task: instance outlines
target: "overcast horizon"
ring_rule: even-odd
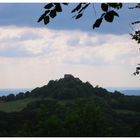
[[[113,24],[103,22],[101,28],[93,30],[92,25],[96,19],[101,15],[98,12],[98,5],[96,6],[96,15],[93,10],[93,15],[87,12],[82,18],[76,21],[71,17],[73,16],[70,12],[73,6],[73,3],[67,10],[65,5],[63,8],[66,9],[66,12],[60,13],[57,18],[53,20],[46,26],[41,23],[37,23],[38,19],[43,12],[43,7],[46,5],[42,3],[34,4],[27,4],[23,3],[17,4],[16,3],[8,4],[0,3],[0,68],[0,88],[33,88],[45,85],[51,80],[55,80],[61,78],[68,73],[80,78],[83,82],[88,81],[94,86],[98,85],[102,87],[139,87],[140,79],[139,75],[134,77],[133,74],[137,65],[140,61],[139,45],[129,35],[132,31],[130,27],[131,22],[138,17],[139,12],[136,10],[132,11],[128,10],[129,4],[124,4],[124,8],[118,11],[120,17],[115,17]]]

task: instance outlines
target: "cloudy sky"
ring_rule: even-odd
[[[76,21],[71,17],[73,16],[70,12],[74,6],[72,3],[69,8],[63,7],[65,12],[59,14],[57,18],[51,21],[51,23],[47,26],[43,25],[43,23],[36,23],[39,17],[43,12],[44,3],[28,4],[23,3],[17,4],[16,3],[8,4],[0,3],[0,88],[33,88],[47,84],[49,80],[53,79],[54,80],[63,77],[65,73],[70,73],[84,81],[90,81],[94,86],[98,85],[104,87],[139,87],[140,79],[139,75],[136,77],[131,74],[135,71],[136,64],[140,62],[140,57],[139,46],[136,42],[132,40],[129,34],[133,30],[129,27],[131,22],[139,17],[139,12],[136,10],[128,10],[129,4],[124,4],[124,8],[118,12],[120,16],[119,18],[116,17],[113,24],[106,23],[104,22],[101,28],[93,30],[92,25],[96,19],[101,15],[97,3],[94,10],[92,6],[80,20]]]

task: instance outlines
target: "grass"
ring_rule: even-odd
[[[23,99],[14,101],[4,102],[0,102],[0,111],[9,112],[16,112],[20,111],[27,106],[27,104],[33,101],[39,100],[41,98],[27,98]]]
[[[140,113],[136,111],[129,110],[123,109],[113,109],[116,113],[121,114],[127,114],[130,115],[128,114],[133,115],[139,114],[140,116]]]

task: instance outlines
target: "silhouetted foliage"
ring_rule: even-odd
[[[134,75],[138,75],[140,72],[140,65],[139,63],[137,68],[136,66],[136,72],[135,70]]]
[[[6,97],[5,101],[12,101],[16,99],[15,95],[14,94],[10,94]]]
[[[137,30],[134,30],[134,32],[129,34],[131,35],[133,40],[135,40],[139,45],[140,41],[140,30],[139,29],[135,29]],[[138,64],[138,67],[136,67],[136,71],[132,74],[137,75],[140,73],[140,65],[139,67],[140,64]],[[129,8],[130,9],[136,9],[140,10],[140,3],[138,3],[134,6]],[[131,23],[133,25],[131,26],[139,25],[140,24],[140,20],[136,20],[138,21],[135,21]]]
[[[113,22],[115,16],[118,17],[119,17],[119,14],[114,10],[118,10],[122,8],[123,6],[123,4],[121,3],[102,3],[100,4],[101,9],[103,12],[99,18],[94,22],[92,27],[93,29],[98,28],[100,27],[103,21],[103,20],[109,22],[109,23]],[[69,3],[49,3],[44,7],[45,11],[40,17],[38,20],[38,22],[42,21],[43,19],[44,23],[44,24],[48,24],[50,21],[50,19],[56,17],[58,12],[63,12],[62,5],[69,5]],[[90,6],[94,6],[94,3],[78,3],[75,8],[70,12],[73,13],[77,13],[72,17],[75,18],[76,20],[82,17],[86,9]],[[140,30],[135,30],[134,33],[132,33],[130,34],[135,41],[139,44],[140,42]],[[139,3],[135,5],[137,6],[131,7],[128,9],[140,9],[140,3]],[[140,67],[137,67],[136,70],[136,72],[134,72],[134,75],[138,75],[140,73],[139,69]],[[139,24],[140,22],[139,20],[132,22],[132,25]]]
[[[21,92],[16,95],[16,99],[23,99],[24,98],[24,94],[25,93]]]
[[[57,16],[57,13],[62,12],[62,8],[60,3],[50,3],[44,6],[45,11],[40,17],[38,20],[38,22],[42,21],[43,20],[45,25],[49,23],[52,17],[53,18]],[[66,3],[61,3],[64,5],[69,5]]]
[[[109,22],[113,22],[115,16],[119,17],[118,13],[114,10],[111,9],[117,9],[117,10],[122,8],[122,3],[101,3],[101,8],[103,12],[100,18],[95,21],[93,25],[93,29],[96,28],[100,27],[101,24],[103,19],[105,19],[105,21]],[[66,4],[62,3],[49,3],[44,7],[45,11],[40,17],[38,20],[38,22],[44,21],[44,24],[48,24],[50,22],[50,18],[52,18],[56,17],[58,12],[62,12],[63,11],[62,9],[62,5],[69,5],[69,3]],[[75,15],[71,18],[75,18],[76,20],[82,17],[86,9],[90,6],[94,6],[94,3],[78,3],[75,8],[71,11],[71,13],[75,13]]]

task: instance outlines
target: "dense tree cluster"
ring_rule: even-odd
[[[28,91],[24,93],[22,92],[21,92],[15,95],[16,94],[10,94],[6,96],[1,96],[0,99],[2,101],[14,101],[19,99],[23,99],[29,97],[30,96],[30,92]]]

